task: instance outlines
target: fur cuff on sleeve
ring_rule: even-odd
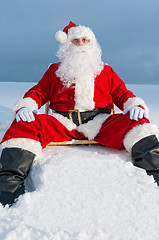
[[[140,105],[144,107],[144,108],[148,113],[149,109],[145,103],[142,99],[137,97],[132,97],[134,98],[129,98],[124,104],[124,110],[128,109],[128,108]]]
[[[13,118],[15,118],[16,112],[20,109],[24,107],[33,109],[37,110],[38,109],[38,105],[35,100],[31,99],[33,98],[27,97],[29,98],[23,98],[18,101],[13,108],[12,112]]]

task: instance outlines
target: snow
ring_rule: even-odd
[[[159,207],[159,188],[156,184],[151,176],[147,176],[144,170],[134,167],[130,156],[125,150],[120,152],[106,147],[105,146],[60,146],[48,147],[43,152],[41,157],[34,162],[30,174],[26,181],[27,192],[19,198],[18,202],[10,209],[7,205],[4,209],[0,203],[0,239],[7,240],[109,240],[153,240],[159,238],[159,217],[158,213]],[[36,83],[6,83],[0,82],[0,140],[11,123],[11,109],[18,98],[22,97],[25,91]],[[128,85],[128,88],[133,91],[138,96],[144,99],[150,110],[150,120],[159,127],[158,93],[159,89],[159,85]]]

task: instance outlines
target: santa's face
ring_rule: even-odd
[[[91,78],[92,79],[96,75],[100,73],[103,68],[103,63],[101,59],[101,49],[97,42],[98,41],[90,41],[90,40],[83,37],[81,38],[75,38],[60,46],[59,51],[58,49],[57,55],[61,62],[60,66],[56,72],[56,74],[64,84],[64,85],[68,87],[73,83],[79,82],[81,79],[85,79],[86,81]]]

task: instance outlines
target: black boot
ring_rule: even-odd
[[[19,148],[5,148],[2,152],[1,158],[0,161],[0,201],[3,205],[10,204],[14,203],[14,200],[20,195],[24,193],[24,180],[28,174],[33,161],[35,157],[35,154],[26,150],[23,150]]]
[[[132,156],[134,160],[134,165],[138,167],[142,168],[146,170],[148,175],[153,175],[154,178],[158,185],[159,185],[159,144],[158,140],[155,135],[151,135],[142,139],[138,142],[132,147]]]

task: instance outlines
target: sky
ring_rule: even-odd
[[[63,29],[71,20],[77,24],[88,26],[93,30],[102,49],[102,58],[104,62],[109,64],[124,81],[129,84],[159,84],[159,33],[158,29],[159,17],[159,1],[157,0],[99,0],[95,1],[90,0],[86,1],[82,0],[78,1],[69,0],[65,1],[60,0],[56,1],[52,0],[6,0],[0,2],[0,82],[13,82],[17,81],[28,82],[35,82],[39,81],[50,64],[58,61],[56,55],[59,45],[54,36],[57,31]]]

